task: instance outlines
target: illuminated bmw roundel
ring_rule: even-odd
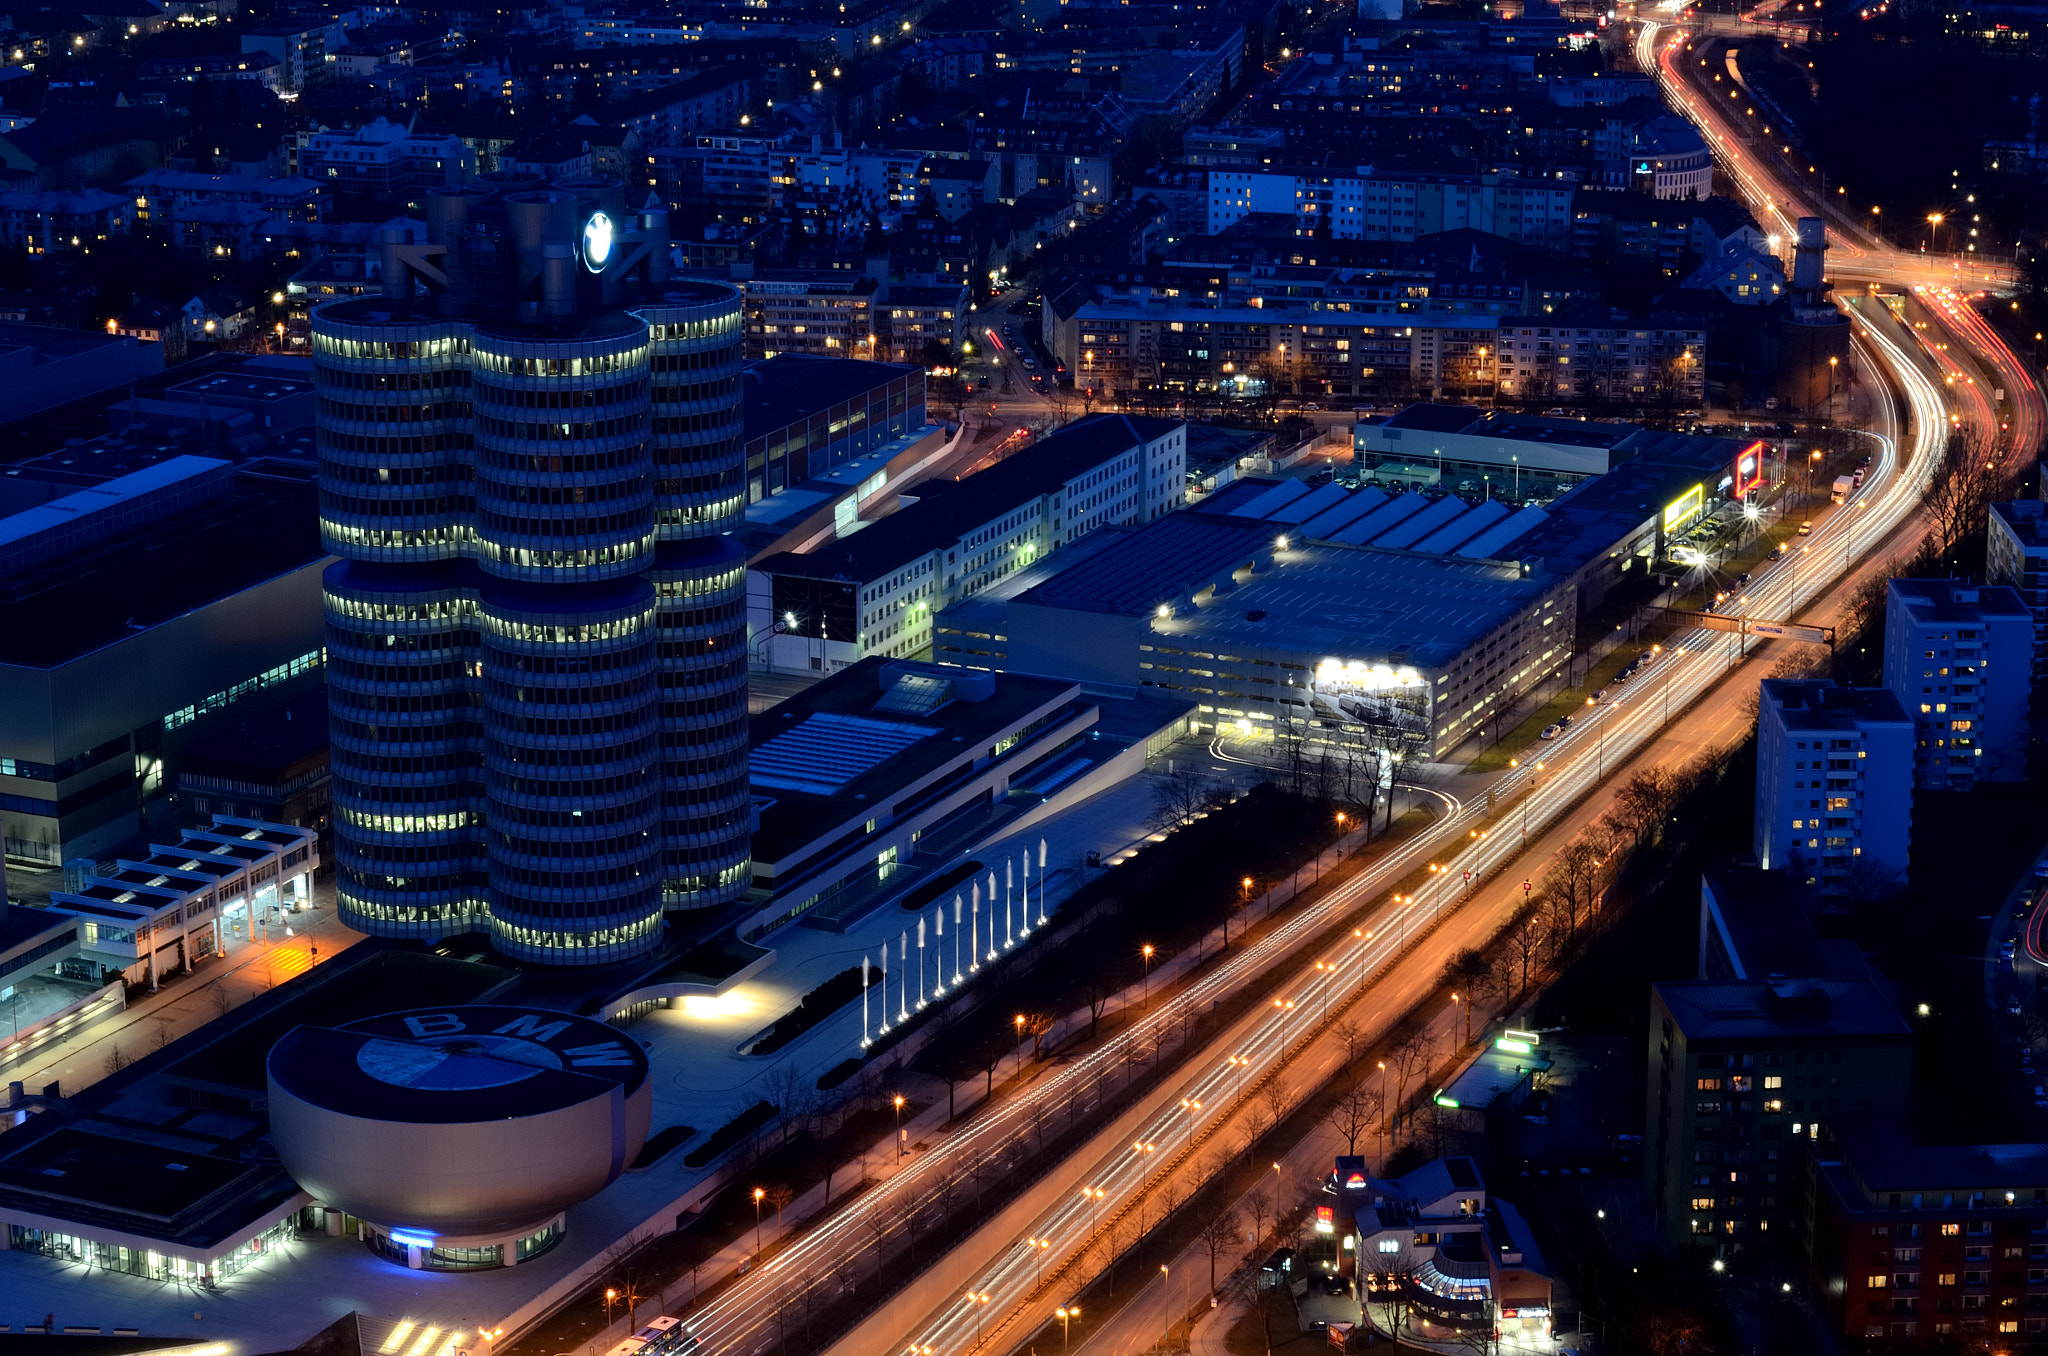
[[[582,232],[583,257],[586,268],[593,273],[602,272],[612,256],[614,241],[614,226],[610,217],[602,210],[591,213],[584,224]]]

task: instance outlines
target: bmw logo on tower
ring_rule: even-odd
[[[582,230],[583,255],[586,268],[593,273],[600,273],[605,269],[612,255],[614,239],[614,226],[610,216],[601,210],[593,212],[586,220]]]

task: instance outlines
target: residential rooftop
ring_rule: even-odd
[[[1790,980],[1695,980],[1658,982],[1653,989],[1693,1047],[1707,1041],[1723,1044],[1763,1041],[1836,1040],[1847,1037],[1880,1038],[1885,1042],[1909,1040],[1912,1032],[1877,984],[1864,979],[1806,978]]]

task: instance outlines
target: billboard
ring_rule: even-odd
[[[1662,518],[1663,531],[1667,536],[1683,530],[1704,514],[1704,484],[1696,484],[1665,506]]]
[[[1348,721],[1391,729],[1405,734],[1421,736],[1428,734],[1430,693],[1428,682],[1412,667],[1353,660],[1347,662],[1328,657],[1317,664],[1312,681],[1312,694],[1318,705]]]
[[[1743,447],[1735,459],[1732,498],[1741,499],[1751,491],[1765,484],[1768,478],[1766,469],[1768,456],[1768,444],[1760,438]]]

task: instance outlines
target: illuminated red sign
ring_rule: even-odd
[[[1739,498],[1765,483],[1767,476],[1765,469],[1768,449],[1765,441],[1759,440],[1744,447],[1737,457],[1734,476],[1734,497]]]
[[[1353,1170],[1346,1178],[1344,1184],[1345,1188],[1349,1190],[1363,1190],[1367,1185],[1367,1180],[1364,1174]]]

